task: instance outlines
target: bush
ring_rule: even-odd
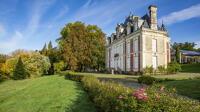
[[[120,84],[101,82],[94,76],[85,75],[78,75],[79,74],[77,73],[69,73],[71,77],[71,79],[73,79],[72,77],[77,77],[77,75],[79,76],[79,79],[82,78],[81,82],[82,82],[83,87],[88,93],[88,94],[92,100],[100,110],[100,111],[111,112],[167,112],[195,112],[199,111],[200,107],[200,103],[199,102],[179,97],[175,98],[173,93],[170,91],[164,89],[164,87],[154,86],[153,86],[149,88],[137,90],[138,89],[130,88],[126,87]]]
[[[0,74],[0,83],[4,81],[4,79],[1,75],[1,72]]]
[[[158,66],[158,68],[157,68],[160,73],[161,74],[165,74],[166,70],[164,66]]]
[[[154,69],[153,66],[149,66],[151,67],[146,67],[142,69],[143,74],[148,74],[152,75],[154,73]]]
[[[11,77],[13,77],[13,73],[19,57],[21,57],[22,60],[26,71],[27,71],[27,73],[32,75],[34,77],[38,77],[42,75],[47,74],[48,71],[51,66],[50,62],[48,57],[44,56],[37,52],[29,51],[25,51],[27,52],[20,53],[13,56],[13,57],[6,60],[6,66],[8,70],[7,70]]]
[[[157,82],[156,78],[149,76],[142,75],[144,76],[140,76],[138,79],[139,84],[140,83],[147,84],[152,84]]]
[[[179,64],[176,62],[172,62],[168,64],[167,67],[167,74],[175,74],[179,72],[180,70],[181,72],[181,68],[180,64]]]
[[[61,72],[65,67],[65,65],[63,61],[59,61],[61,62],[54,63],[54,72],[57,73]]]

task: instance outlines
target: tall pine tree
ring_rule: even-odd
[[[47,56],[47,51],[46,42],[45,44],[42,50],[41,49],[41,54]]]
[[[50,60],[51,66],[48,71],[49,76],[50,75],[54,74],[54,68],[53,64],[55,60],[54,59],[53,47],[51,41],[50,41],[48,45],[47,56],[48,56]]]
[[[14,74],[13,79],[16,80],[25,79],[26,77],[26,73],[24,65],[22,61],[21,57],[19,57],[18,61],[14,70]]]
[[[50,41],[48,45],[48,50],[52,49],[53,47],[52,46],[52,42]]]

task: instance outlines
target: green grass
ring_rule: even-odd
[[[15,81],[12,80],[6,81],[0,84],[0,112],[95,112],[96,110],[94,106],[90,101],[86,92],[84,92],[83,87],[82,89],[81,84],[73,81],[67,80],[65,80],[63,76],[53,75],[55,76],[50,76],[42,77],[34,79],[30,79]]]
[[[176,88],[176,89],[178,93],[178,94],[190,97],[191,98],[200,100],[200,79],[195,79],[191,80],[186,80],[174,81],[170,81],[162,83],[163,84],[167,87],[170,88],[168,87],[172,88]]]
[[[92,73],[79,73],[82,74],[89,74],[94,75],[101,79],[114,80],[129,81],[137,81],[137,78],[140,76],[130,75],[122,75],[118,74],[114,75],[112,74],[108,74]],[[199,77],[200,77],[200,73],[176,73],[178,74],[166,75],[153,75],[153,77],[160,79],[164,79],[168,78],[166,79],[178,80],[193,79]]]
[[[200,73],[200,64],[183,64],[181,65],[182,71],[180,72],[194,73]]]

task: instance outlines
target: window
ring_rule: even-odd
[[[130,70],[130,57],[128,55],[127,62],[127,70]]]
[[[130,34],[131,31],[131,27],[129,25],[127,28],[127,35]]]
[[[153,56],[152,62],[153,64],[153,68],[156,69],[157,67],[157,56]]]
[[[138,70],[138,57],[136,55],[134,58],[134,68]]]
[[[131,26],[131,32],[134,32],[134,28],[135,27]]]
[[[135,52],[138,51],[138,40],[135,40],[134,43],[134,50]]]
[[[136,22],[134,25],[134,31],[136,31],[138,27],[137,26]]]
[[[131,53],[130,52],[130,42],[128,42],[127,45],[127,54]]]
[[[157,51],[157,40],[156,39],[152,39],[152,51],[155,52]]]

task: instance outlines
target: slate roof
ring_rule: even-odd
[[[181,53],[184,53],[188,55],[199,56],[200,56],[200,52],[192,51],[184,50],[180,50]]]
[[[147,13],[142,17],[141,18],[141,19],[146,20],[146,21],[149,27],[150,23],[150,18],[148,14]]]
[[[132,21],[130,17],[129,15],[128,18],[127,16],[124,22],[123,25],[126,29],[126,26],[128,22],[132,22]]]

